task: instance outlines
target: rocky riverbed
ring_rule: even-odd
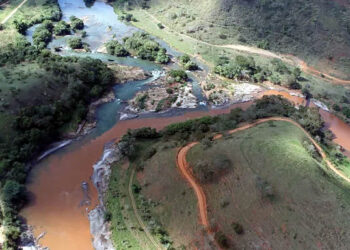
[[[114,248],[110,236],[109,223],[105,219],[105,214],[106,210],[104,201],[104,197],[107,190],[108,189],[109,179],[111,172],[111,165],[115,162],[119,161],[122,157],[118,145],[111,143],[106,146],[103,155],[100,161],[93,166],[93,173],[92,180],[98,192],[99,203],[97,207],[90,211],[88,215],[90,223],[90,230],[93,237],[93,245],[94,249],[99,250],[113,250]]]

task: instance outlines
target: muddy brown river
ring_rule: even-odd
[[[97,194],[90,180],[93,168],[92,167],[100,158],[103,151],[104,145],[114,139],[120,138],[128,129],[132,129],[149,126],[157,129],[161,129],[169,124],[207,115],[216,115],[229,112],[232,108],[239,107],[246,108],[252,103],[236,104],[227,109],[204,111],[188,112],[181,116],[162,118],[153,118],[137,119],[119,122],[112,129],[95,139],[78,141],[77,144],[69,147],[69,151],[65,150],[50,156],[46,159],[34,169],[32,174],[33,180],[28,187],[31,192],[35,195],[34,201],[24,209],[23,214],[27,219],[29,224],[34,226],[36,236],[45,231],[46,234],[40,242],[43,245],[55,250],[92,249],[91,238],[89,230],[89,224],[87,216],[87,211],[93,208],[97,203]],[[336,117],[326,112],[321,111],[322,116],[325,120],[330,129],[336,136],[335,141],[350,151],[350,143],[346,139],[350,133],[350,127],[346,124]],[[89,183],[89,195],[91,199],[91,206],[85,206],[80,204],[84,198],[81,185],[84,181]],[[299,102],[303,102],[303,99],[284,93],[284,97],[290,97],[292,101]],[[278,94],[271,92],[267,94]]]
[[[79,140],[49,156],[35,166],[30,175],[28,183],[28,189],[33,194],[33,198],[29,205],[22,211],[22,215],[27,219],[28,224],[34,227],[35,236],[45,233],[44,237],[40,240],[40,244],[54,250],[87,250],[92,249],[91,235],[89,229],[88,212],[97,205],[97,193],[90,179],[93,172],[92,166],[101,158],[105,144],[121,137],[129,129],[151,126],[157,129],[161,129],[169,124],[207,115],[216,115],[229,112],[232,108],[239,107],[246,108],[252,103],[236,104],[226,109],[199,111],[188,111],[182,115],[160,118],[148,118],[120,121],[110,129],[99,136],[88,136]],[[92,44],[94,49],[98,48],[101,42],[112,37],[113,33],[109,32],[107,37],[101,39],[100,35],[109,27],[124,34],[128,34],[136,29],[131,27],[131,31],[120,23],[114,13],[112,7],[99,1],[94,8],[85,9],[82,0],[58,0],[66,20],[72,14],[88,20],[87,30],[90,35],[85,39]],[[350,152],[350,126],[328,112],[320,111],[328,127],[336,136],[335,141]],[[264,94],[280,94],[297,104],[305,104],[304,99],[282,92],[271,90]],[[108,112],[99,116],[99,120],[108,119],[113,121],[103,121],[107,123],[116,123]],[[119,99],[126,100],[135,92],[124,90],[117,90],[124,93]],[[54,46],[64,44],[65,39],[52,41]],[[119,104],[111,104],[108,109],[117,110]],[[87,182],[88,190],[84,190],[87,186],[82,183]],[[152,67],[146,70],[154,70],[153,65]]]

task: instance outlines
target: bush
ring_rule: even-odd
[[[129,53],[118,41],[114,40],[113,40],[111,41],[110,41],[105,44],[108,54],[114,55],[120,57],[125,57],[129,55]]]
[[[133,17],[133,15],[128,13],[128,14],[125,15],[125,20],[128,22],[132,21]]]
[[[64,21],[59,21],[55,26],[53,30],[54,34],[58,36],[70,35],[69,34],[71,33],[70,26],[69,24]]]
[[[165,49],[160,47],[160,44],[155,41],[148,34],[140,32],[136,32],[130,37],[123,38],[124,42],[124,46],[128,51],[144,60],[157,61],[155,62],[164,64],[169,62],[170,60],[169,56],[166,54],[166,50]]]
[[[181,82],[186,81],[188,78],[187,73],[185,71],[181,70],[172,70],[169,72],[169,76],[173,78],[174,79],[176,80],[174,81]]]
[[[93,6],[96,0],[84,0],[85,5],[88,7],[89,7]]]
[[[201,160],[196,163],[194,169],[193,167],[193,172],[196,178],[202,183],[212,183],[218,181],[221,176],[227,171],[231,169],[232,169],[232,164],[230,160],[224,155],[218,155],[216,158],[210,161],[203,161]]]
[[[33,44],[39,47],[43,47],[41,45],[42,43],[44,47],[51,41],[52,37],[52,31],[51,33],[52,27],[48,24],[49,25],[45,25],[43,24],[35,29],[33,36]]]
[[[16,29],[20,34],[25,35],[26,31],[29,26],[28,25],[25,21],[19,20],[14,20],[14,22],[13,23]]]
[[[83,48],[83,46],[82,39],[78,37],[73,37],[68,40],[68,44],[71,49],[79,49]]]
[[[226,249],[230,247],[229,239],[227,237],[223,232],[219,231],[217,232],[216,232],[214,237],[216,242],[217,242],[220,247]]]
[[[232,226],[233,228],[236,233],[237,234],[239,235],[244,233],[243,226],[240,224],[236,222],[235,222],[231,224],[233,225]]]
[[[198,66],[195,62],[191,61],[187,63],[184,65],[184,68],[187,70],[193,71],[198,70]]]
[[[162,50],[161,48],[157,54],[155,61],[157,63],[163,64],[167,64],[170,60],[170,58],[166,53],[166,51],[163,47]]]
[[[185,54],[185,55],[180,56],[179,59],[179,60],[181,64],[185,64],[191,61],[190,56]]]
[[[83,20],[80,19],[74,16],[72,16],[70,17],[71,25],[70,23],[71,28],[75,31],[84,29],[84,24]]]

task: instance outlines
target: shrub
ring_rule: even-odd
[[[195,62],[191,61],[189,62],[187,62],[184,66],[185,69],[188,70],[193,71],[198,70],[198,66]]]
[[[162,64],[166,64],[170,61],[170,57],[166,54],[166,50],[163,48],[159,50],[155,59],[155,62],[158,63]]]
[[[68,44],[71,49],[80,49],[84,46],[83,45],[81,38],[77,37],[72,37],[74,38],[70,38],[68,41]]]
[[[133,15],[128,13],[128,14],[125,15],[125,20],[128,22],[132,21]]]
[[[172,70],[169,72],[169,76],[176,80],[178,82],[186,81],[188,78],[187,73],[185,71],[181,70]]]
[[[237,234],[239,235],[244,233],[243,226],[240,224],[236,222],[233,222],[232,225],[233,228],[236,233]]]
[[[229,239],[227,237],[223,232],[219,231],[217,232],[216,232],[214,237],[216,242],[218,243],[220,247],[226,249],[230,247]]]
[[[71,33],[70,29],[70,25],[68,24],[64,21],[59,21],[55,26],[53,30],[54,34],[60,36],[69,35]]]
[[[71,16],[70,19],[71,23],[70,24],[71,28],[75,31],[84,29],[84,24],[83,20],[80,19],[74,16]]]
[[[185,55],[180,56],[179,59],[180,63],[185,64],[191,61],[190,56],[185,54]]]
[[[51,41],[52,37],[52,31],[51,33],[52,28],[52,26],[50,31],[49,27],[50,29],[50,25],[47,26],[43,24],[35,29],[33,36],[33,44],[39,47],[46,47],[47,44]],[[40,45],[43,44],[42,46]]]
[[[155,61],[158,63],[162,63],[164,64],[169,62],[170,60],[169,56],[166,54],[166,50],[160,47],[160,44],[155,41],[148,34],[140,32],[136,32],[130,37],[123,38],[124,42],[124,47],[133,54],[139,56],[141,59],[146,60]]]
[[[105,45],[108,53],[112,55],[114,55],[120,57],[125,57],[129,55],[129,53],[118,41],[114,40],[107,42]]]

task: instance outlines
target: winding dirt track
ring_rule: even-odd
[[[210,233],[210,226],[207,213],[207,206],[206,197],[204,192],[201,186],[193,175],[190,167],[186,159],[186,155],[191,148],[200,142],[192,142],[179,150],[176,159],[177,165],[179,169],[182,174],[190,184],[194,190],[198,200],[198,204],[200,216],[200,221],[202,225],[204,225],[208,233]],[[290,119],[281,117],[272,117],[258,120],[251,124],[247,124],[235,129],[229,131],[229,134],[231,134],[251,128],[263,123],[270,121],[283,121],[288,122],[296,126],[302,130],[307,137],[313,144],[322,158],[325,162],[330,170],[331,170],[339,177],[348,183],[350,183],[350,179],[345,174],[340,171],[328,160],[325,152],[304,128],[296,122]],[[214,137],[215,140],[222,138],[222,134],[219,134]]]
[[[144,11],[147,15],[157,23],[162,23],[164,27],[164,31],[177,34],[178,36],[187,38],[187,39],[209,46],[219,48],[225,48],[247,53],[261,55],[266,57],[275,58],[279,59],[285,62],[299,67],[304,72],[320,78],[323,77],[331,81],[335,84],[347,85],[350,84],[350,80],[346,80],[335,77],[317,70],[309,65],[304,61],[297,57],[292,55],[287,55],[276,53],[266,50],[254,47],[244,45],[236,44],[218,45],[209,43],[195,38],[185,34],[183,34],[172,29],[164,24],[156,17],[147,11],[145,9]],[[196,57],[194,54],[190,56]]]
[[[1,23],[1,24],[5,24],[18,10],[20,8],[29,0],[23,0],[7,17],[5,17]]]

